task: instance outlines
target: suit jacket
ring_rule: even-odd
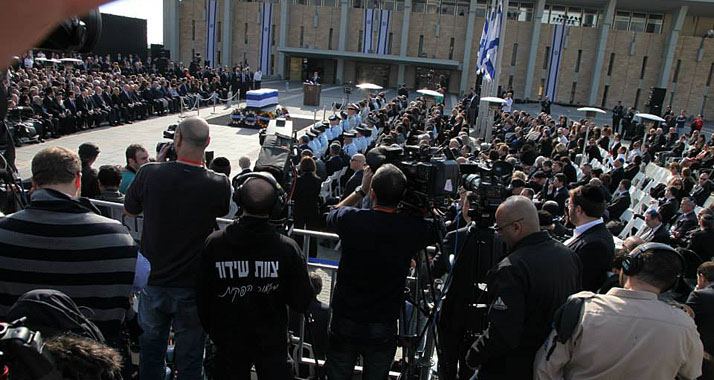
[[[669,224],[672,220],[676,213],[679,208],[679,206],[676,198],[670,198],[672,199],[667,199],[664,203],[659,206],[657,210],[662,217],[662,222],[665,224]]]
[[[630,207],[631,201],[629,192],[625,192],[624,194],[617,196],[613,198],[608,207],[609,216],[611,220],[615,220],[619,219],[622,214]]]
[[[95,93],[91,98],[95,105],[95,106],[103,108],[108,106],[104,100],[103,97]]]
[[[640,237],[646,242],[654,242],[666,244],[670,244],[671,240],[670,236],[664,224],[662,224],[653,234],[651,228],[647,228],[644,233]]]
[[[714,350],[714,285],[702,289],[692,291],[687,299],[686,304],[691,307],[695,314],[694,319],[705,351],[711,354]]]
[[[294,194],[295,208],[294,207],[296,228],[304,228],[303,223],[308,223],[308,227],[313,227],[313,224],[319,222],[320,215],[319,212],[319,197],[322,181],[315,173],[303,173],[297,177]]]
[[[597,292],[606,279],[606,274],[611,268],[614,255],[615,246],[613,238],[603,222],[592,227],[568,242],[567,246],[575,252],[580,259],[582,266],[582,289],[588,291]]]
[[[712,182],[708,180],[704,185],[697,184],[693,189],[691,195],[694,199],[696,204],[701,207],[705,203],[707,199],[710,195],[712,191]]]
[[[546,193],[546,200],[553,200],[557,202],[559,206],[560,215],[563,215],[566,200],[569,198],[568,190],[564,187],[556,190],[552,193]]]
[[[610,193],[612,193],[616,192],[620,182],[624,177],[625,173],[624,172],[624,168],[620,167],[621,168],[614,169],[611,173],[611,177],[612,181],[610,185],[609,186]]]
[[[345,164],[343,160],[340,156],[331,156],[326,162],[327,175],[329,176],[342,169],[345,165]]]
[[[68,98],[64,100],[64,106],[68,111],[74,115],[76,115],[78,111],[77,102],[76,98],[73,103],[69,98]]]
[[[348,196],[361,184],[364,171],[363,170],[359,170],[352,175],[347,182],[344,189],[342,196],[344,198]]]
[[[678,215],[673,223],[674,231],[679,232],[680,236],[684,236],[688,231],[695,229],[698,225],[698,221],[697,217],[694,212],[691,212],[687,214],[682,214]]]
[[[687,247],[690,250],[694,251],[698,255],[704,260],[711,260],[714,255],[714,253],[711,248],[714,247],[714,231],[710,230],[699,230],[692,233],[691,238]]]

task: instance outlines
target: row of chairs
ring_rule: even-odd
[[[320,195],[323,201],[329,198],[336,198],[341,196],[342,194],[341,178],[344,176],[348,168],[349,167],[345,166],[339,171],[337,171],[330,176],[324,181],[322,183],[321,188]]]

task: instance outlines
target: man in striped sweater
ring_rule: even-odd
[[[124,320],[130,307],[129,298],[134,279],[138,250],[134,240],[119,222],[99,215],[99,211],[86,199],[77,196],[81,187],[81,164],[78,155],[65,148],[51,147],[42,150],[32,159],[33,189],[30,205],[25,209],[0,219],[0,322],[4,320],[10,307],[25,292],[36,289],[56,289],[70,296],[78,305],[90,308],[93,312],[89,317],[100,329],[110,345],[118,341]]]

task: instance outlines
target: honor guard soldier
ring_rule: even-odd
[[[335,115],[333,115],[329,117],[329,122],[332,139],[329,141],[332,142],[340,138],[343,132],[343,131],[340,124],[340,120],[339,116]]]
[[[353,141],[357,134],[355,131],[347,131],[343,133],[344,141],[344,145],[343,150],[346,155],[350,158],[355,154],[359,152],[357,147]]]

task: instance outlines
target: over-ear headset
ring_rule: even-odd
[[[663,251],[671,253],[675,255],[679,258],[681,265],[680,272],[670,287],[664,291],[676,288],[685,273],[686,262],[684,258],[677,250],[666,244],[654,242],[649,242],[640,245],[637,247],[625,257],[622,263],[622,269],[624,273],[629,276],[633,276],[639,273],[643,268],[645,263],[642,254],[649,250],[659,251]]]
[[[244,185],[251,179],[258,178],[265,180],[271,184],[276,193],[276,200],[272,207],[270,214],[272,216],[280,215],[281,214],[286,202],[286,194],[284,190],[271,174],[266,172],[251,172],[238,176],[234,181],[234,190],[233,199],[237,206],[242,207],[244,202],[242,193]]]

